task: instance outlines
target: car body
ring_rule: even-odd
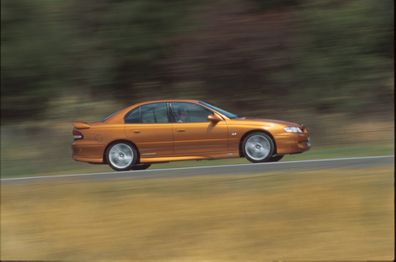
[[[90,123],[79,121],[73,122],[73,129],[74,141],[72,145],[73,159],[78,161],[108,164],[115,170],[146,169],[151,163],[160,163],[181,160],[194,160],[245,157],[252,162],[278,161],[284,155],[304,152],[310,148],[310,144],[308,130],[302,125],[290,122],[275,120],[240,117],[204,102],[195,100],[159,100],[140,103],[128,107],[114,113],[102,121]]]

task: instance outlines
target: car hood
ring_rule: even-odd
[[[233,121],[251,122],[258,123],[268,123],[281,124],[286,126],[301,127],[303,126],[297,123],[287,121],[271,119],[258,118],[244,117],[240,117],[238,118],[233,119]]]

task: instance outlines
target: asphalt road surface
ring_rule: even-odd
[[[232,165],[210,166],[189,167],[179,168],[153,169],[138,171],[112,172],[98,173],[74,174],[61,175],[6,178],[1,179],[1,184],[16,183],[25,183],[49,181],[57,181],[74,180],[78,179],[83,180],[114,179],[148,179],[187,176],[218,175],[227,175],[246,174],[261,173],[281,171],[288,171],[292,172],[297,170],[314,169],[318,169],[322,170],[326,169],[343,168],[363,168],[386,164],[394,164],[394,154],[387,156],[354,157],[346,158],[338,158],[311,160],[290,161],[254,164],[240,164]]]

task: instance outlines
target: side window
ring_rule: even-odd
[[[156,103],[152,104],[149,104],[141,106],[141,122],[144,123],[168,123],[169,121],[168,117],[167,104],[165,103]]]
[[[199,105],[193,103],[181,102],[174,102],[176,103],[172,103],[172,111],[176,122],[180,123],[187,122],[208,122],[208,115],[213,114],[211,111]]]
[[[125,123],[140,123],[140,107],[137,108],[132,110],[125,115],[124,119]]]

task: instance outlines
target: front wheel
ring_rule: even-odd
[[[148,164],[140,164],[132,166],[131,170],[143,170],[147,169],[152,165]]]
[[[136,164],[138,155],[136,150],[135,147],[130,144],[126,142],[117,142],[119,143],[115,143],[107,148],[106,153],[106,159],[111,168],[117,171],[126,171],[132,169],[132,167]]]
[[[251,162],[256,163],[271,161],[270,160],[274,153],[275,149],[274,143],[271,137],[265,133],[261,132],[255,132],[246,136],[246,137],[243,141],[242,147],[244,156]]]
[[[285,156],[283,155],[274,155],[276,156],[272,156],[269,160],[269,162],[276,162],[280,160]]]

